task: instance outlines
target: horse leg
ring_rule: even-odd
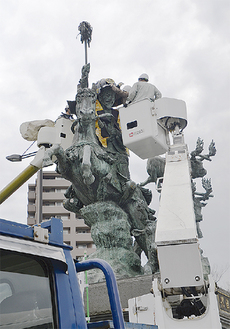
[[[86,185],[91,185],[95,180],[95,178],[93,174],[92,175],[91,166],[91,148],[89,145],[85,145],[84,148],[83,152],[82,167],[82,172],[83,180]]]
[[[54,159],[53,156],[55,156],[57,160],[58,164],[57,165],[58,169],[62,175],[65,173],[66,169],[66,160],[63,148],[58,144],[54,144],[51,148],[47,149],[45,155],[44,160],[43,160],[45,164],[50,162],[51,158],[54,163]]]

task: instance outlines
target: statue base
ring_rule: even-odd
[[[132,277],[144,274],[143,269],[141,266],[141,261],[138,255],[133,250],[133,240],[130,233],[130,225],[128,222],[128,215],[118,206],[112,202],[97,202],[81,208],[81,213],[87,225],[91,227],[91,235],[97,249],[94,253],[89,256],[88,259],[100,258],[108,262],[111,266],[117,279]],[[104,274],[99,270],[96,269],[89,272],[88,277],[88,282],[92,283],[104,281]]]

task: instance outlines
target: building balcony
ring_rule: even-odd
[[[83,242],[88,242],[86,243],[90,242],[92,243],[93,241],[91,235],[91,233],[76,233],[76,243]]]
[[[27,220],[27,225],[33,226],[34,224],[35,226],[35,218],[32,218],[28,217]]]
[[[60,202],[64,200],[65,199],[64,194],[65,193],[57,192],[43,192],[42,195],[42,199],[46,201],[46,200],[49,201],[47,200],[54,201],[60,201]]]
[[[36,212],[36,208],[35,205],[31,205],[29,204],[27,208],[28,213],[32,213],[30,212],[35,213]]]
[[[70,185],[71,183],[67,181],[63,180],[58,180],[54,179],[52,180],[46,179],[48,180],[44,179],[43,178],[42,184],[43,182],[43,187],[51,187],[67,189]]]
[[[69,214],[69,212],[62,206],[43,206],[42,209],[42,213],[44,214],[53,215],[54,217],[59,214]]]
[[[77,218],[76,219],[76,223],[75,224],[76,228],[88,228],[88,226],[84,223],[84,219],[80,218],[81,219]]]
[[[35,200],[36,196],[34,191],[29,191],[28,194],[28,200]]]

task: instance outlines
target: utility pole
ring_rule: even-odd
[[[85,47],[85,63],[86,65],[88,61],[87,58],[87,44],[89,48],[90,47],[90,43],[92,39],[92,28],[91,26],[88,22],[85,21],[81,22],[77,29],[81,32],[79,33],[81,36],[81,42],[84,43]]]

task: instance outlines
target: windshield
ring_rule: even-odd
[[[2,249],[0,252],[1,261],[0,274],[0,328],[19,329],[33,328],[46,329],[54,329],[53,313],[49,278],[47,268],[44,263],[32,256],[22,254],[14,252],[10,252]]]

